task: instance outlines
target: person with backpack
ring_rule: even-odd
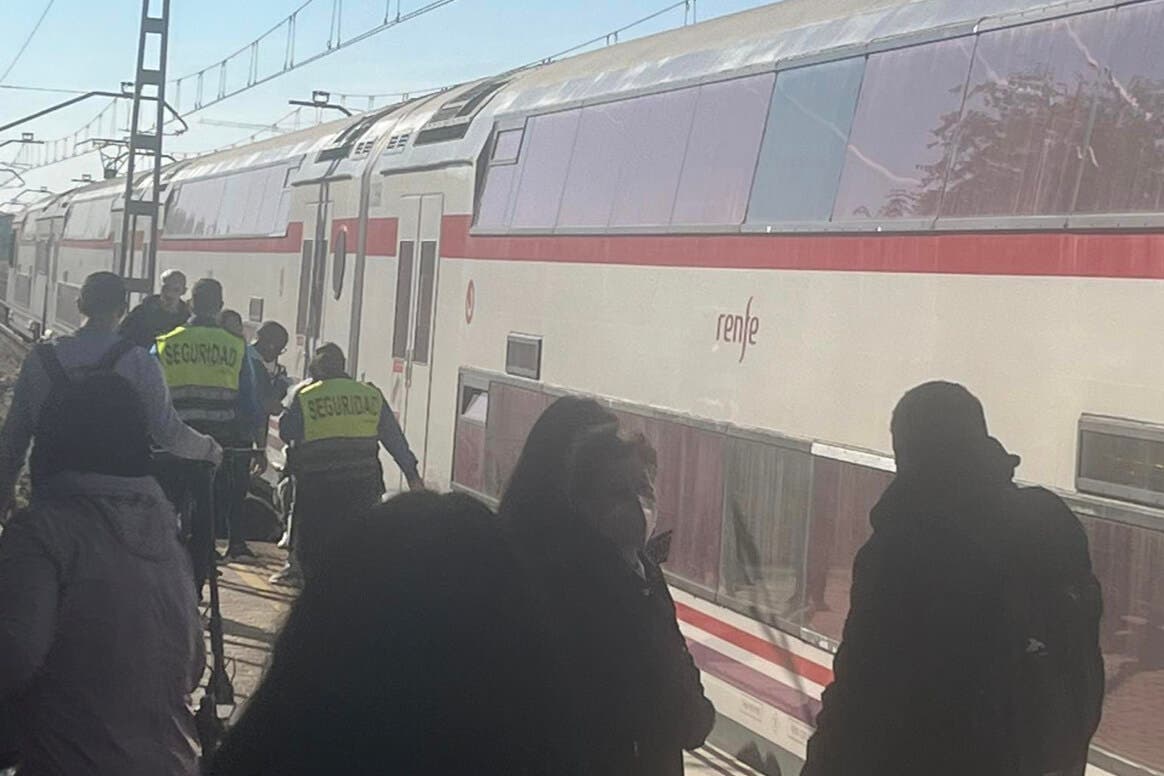
[[[1104,683],[1098,631],[1102,605],[1082,525],[1059,498],[1043,488],[1017,488],[1012,479],[1019,460],[988,434],[982,405],[963,385],[930,381],[907,392],[894,410],[891,429],[898,473],[870,514],[873,533],[854,561],[850,608],[834,666],[835,681],[826,689],[802,776],[1083,776],[1090,742],[1100,720]]]
[[[0,434],[0,515],[7,514],[13,502],[15,484],[38,428],[42,407],[51,392],[60,388],[68,380],[84,380],[88,375],[112,372],[121,375],[136,392],[142,403],[150,436],[155,444],[179,458],[217,463],[221,460],[221,447],[212,438],[189,427],[177,416],[159,363],[143,349],[118,334],[118,326],[127,309],[127,291],[123,278],[111,272],[103,271],[88,275],[82,286],[77,307],[86,320],[76,332],[36,346],[24,361],[14,387],[11,406]]]

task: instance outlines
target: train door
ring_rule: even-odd
[[[296,330],[297,340],[300,350],[301,361],[298,365],[302,376],[306,377],[306,366],[312,354],[321,341],[330,224],[330,203],[327,183],[319,185],[318,196],[308,201],[304,223]]]
[[[401,199],[395,314],[392,348],[394,370],[403,381],[403,391],[396,392],[397,411],[410,446],[420,459],[422,475],[426,456],[431,392],[431,365],[433,360],[434,318],[439,270],[439,239],[443,208],[443,194],[405,196]]]
[[[42,217],[37,220],[34,266],[30,304],[31,319],[34,323],[33,335],[39,337],[49,328],[48,313],[48,306],[50,287],[50,272],[57,246],[57,239],[62,219],[55,217]]]

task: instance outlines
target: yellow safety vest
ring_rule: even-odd
[[[246,355],[245,344],[242,339],[221,328],[210,326],[179,327],[156,340],[157,351],[178,417],[187,422],[203,421],[228,423],[236,420],[240,377]]]
[[[295,445],[290,459],[293,471],[300,474],[321,473],[337,474],[345,477],[380,476],[378,452],[380,418],[384,400],[380,391],[373,385],[343,377],[318,381],[299,390],[296,397],[303,420],[303,440]]]

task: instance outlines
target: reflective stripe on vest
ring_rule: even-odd
[[[300,390],[296,396],[303,418],[304,438],[292,455],[295,471],[299,473],[333,473],[345,476],[370,476],[379,472],[378,448],[379,424],[383,398],[379,390],[373,386],[348,378],[335,378],[314,383]]]
[[[209,326],[180,327],[157,339],[157,351],[176,411],[183,421],[231,422],[236,418],[240,376],[245,355],[245,344],[242,339],[220,328]]]

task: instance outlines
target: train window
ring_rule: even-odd
[[[510,164],[493,166],[488,168],[484,187],[479,198],[475,222],[477,226],[489,228],[500,228],[508,225],[510,218],[509,210],[512,199],[512,186],[518,175],[518,166]]]
[[[930,217],[936,215],[951,149],[939,133],[948,125],[956,125],[971,63],[973,38],[959,38],[870,55],[868,60],[853,121],[833,214],[833,220],[856,220]]]
[[[84,321],[77,306],[80,295],[80,287],[62,282],[56,284],[56,297],[55,316],[58,320],[77,328],[81,327]]]
[[[768,102],[772,93],[774,73],[700,86],[674,207],[670,220],[673,225],[739,225],[743,220],[764,124]]]
[[[113,197],[72,202],[68,208],[68,216],[65,222],[63,237],[67,239],[90,240],[109,240],[112,236],[112,209]]]
[[[729,439],[725,450],[723,540],[719,594],[733,605],[768,623],[798,625],[802,612],[801,600],[806,582],[804,574],[804,553],[811,484],[811,458],[808,453],[740,439]]]
[[[571,153],[578,128],[580,109],[531,117],[527,126],[526,149],[522,156],[519,184],[515,187],[512,222],[513,227],[530,227],[551,228],[555,225]]]
[[[829,221],[845,158],[850,129],[865,66],[865,58],[855,58],[781,72],[777,77],[748,210],[748,222],[757,224],[803,221]]]
[[[1081,163],[1081,149],[1086,147],[1086,133],[1100,65],[1106,57],[1106,29],[1113,12],[1107,11],[984,33],[979,38],[962,120],[954,123],[930,114],[931,142],[947,148],[958,136],[958,153],[951,168],[941,211],[944,216],[1034,215],[1070,213]]]
[[[620,176],[610,222],[610,226],[664,226],[670,223],[694,115],[699,90],[691,88],[651,95],[630,101],[633,106],[618,143],[623,158],[617,166]]]
[[[658,451],[658,470],[656,488],[657,531],[673,530],[674,534],[666,567],[666,571],[711,595],[720,585],[720,563],[724,490],[724,439],[722,435],[677,422],[656,421],[657,433],[647,435]]]
[[[1120,509],[1082,509],[1073,504],[1087,532],[1094,572],[1103,590],[1104,617],[1101,622],[1100,641],[1107,681],[1103,716],[1092,743],[1155,771],[1164,770],[1164,739],[1159,735],[1160,721],[1164,716],[1164,695],[1159,691],[1164,663],[1164,532],[1134,525]]]
[[[461,384],[460,411],[456,422],[453,461],[452,482],[479,493],[485,493],[484,474],[485,444],[486,427],[488,416],[489,393],[488,389]]]
[[[336,234],[333,247],[333,262],[332,285],[333,296],[337,301],[342,295],[346,266],[347,250],[347,227],[341,227]]]
[[[305,336],[308,332],[308,323],[310,303],[312,264],[314,253],[314,240],[305,239],[302,246],[296,325],[296,333]]]
[[[16,252],[16,232],[11,214],[0,213],[0,264],[15,266]],[[6,277],[6,273],[0,270],[0,276]]]
[[[556,224],[563,227],[604,227],[609,224],[619,181],[619,166],[623,159],[620,149],[625,142],[623,126],[630,122],[637,101],[631,100],[589,106],[582,110],[576,140],[571,148],[562,149],[570,164]]]
[[[406,358],[409,328],[411,315],[412,281],[415,243],[411,241],[400,241],[398,253],[398,267],[395,296],[395,312],[392,351],[393,358]]]
[[[47,237],[39,237],[36,242],[34,255],[35,269],[36,274],[43,275],[47,275],[50,263],[50,245]]]
[[[1123,6],[1116,11],[1112,23],[1111,44],[1106,73],[1097,86],[1094,124],[1088,149],[1083,161],[1083,173],[1075,208],[1080,213],[1164,212],[1164,127],[1158,106],[1164,104],[1164,58],[1159,57],[1159,42],[1164,36],[1164,3],[1155,2],[1141,5]]]
[[[437,254],[435,241],[423,241],[421,244],[416,323],[413,345],[413,360],[418,363],[428,364],[431,342]]]
[[[1079,423],[1079,450],[1076,486],[1079,491],[1156,506],[1164,506],[1164,425],[1146,423],[1084,414]]]
[[[804,582],[800,600],[804,612],[799,621],[803,627],[836,643],[840,643],[844,621],[848,611],[853,562],[858,551],[870,535],[869,513],[894,476],[891,472],[815,455],[813,461],[811,513],[809,519]]]
[[[524,132],[524,128],[508,130],[498,132],[495,139],[491,161],[494,164],[502,164],[513,163],[517,161],[522,139]]]
[[[549,404],[550,397],[540,391],[493,381],[490,388],[489,410],[487,418],[484,464],[484,493],[499,499],[513,470],[529,432],[536,420]]]
[[[285,235],[289,220],[290,192],[285,186],[292,167],[282,164],[257,169],[241,171],[212,178],[189,180],[179,183],[165,215],[166,238],[227,237],[236,236],[247,237]]]

